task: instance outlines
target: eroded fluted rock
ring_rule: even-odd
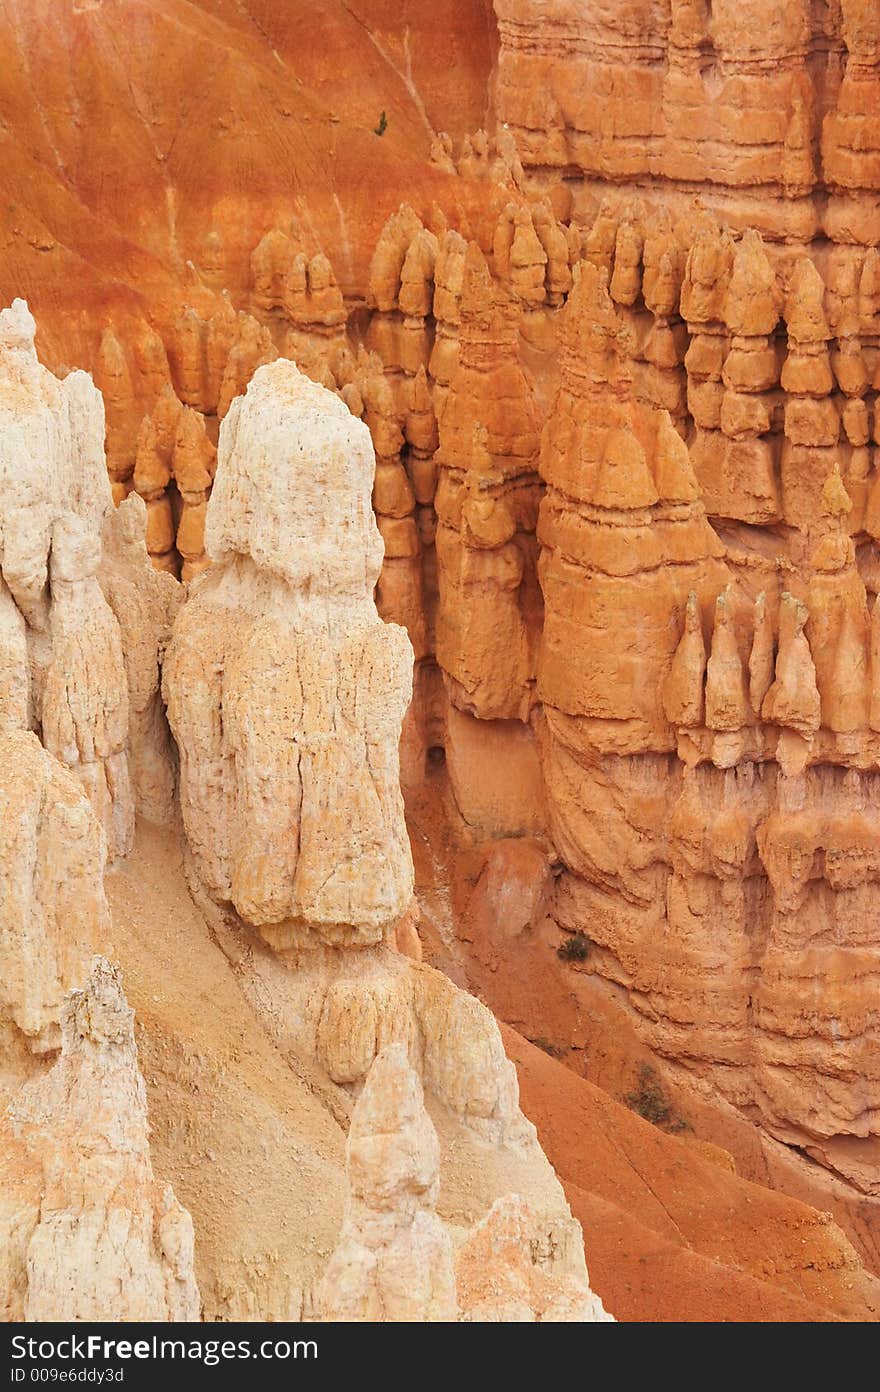
[[[822,228],[845,241],[872,242],[880,138],[872,118],[878,83],[876,20],[867,0],[854,0],[817,10],[803,0],[787,0],[768,11],[756,0],[637,2],[627,5],[580,6],[567,0],[493,0],[500,40],[495,113],[514,138],[526,174],[579,171],[584,180],[622,200],[633,184],[659,185],[670,203],[697,187],[710,197],[719,184],[743,219],[779,238],[806,240]],[[827,57],[817,66],[813,59],[817,50]]]
[[[440,1151],[437,1134],[425,1108],[422,1088],[401,1042],[386,1047],[373,1063],[353,1114],[347,1145],[349,1199],[340,1238],[317,1290],[315,1304],[319,1318],[340,1321],[586,1321],[609,1320],[600,1300],[590,1290],[586,1277],[565,1269],[565,1263],[540,1236],[541,1225],[527,1203],[514,1194],[497,1199],[484,1219],[454,1248],[451,1232],[435,1212],[440,1185]]]
[[[206,545],[214,564],[177,618],[165,664],[164,689],[181,759],[181,807],[196,872],[216,902],[228,902],[276,946],[380,941],[406,909],[412,894],[412,868],[399,788],[397,741],[411,689],[412,652],[404,631],[379,621],[372,595],[383,553],[370,502],[374,463],[369,433],[340,400],[282,360],[257,371],[245,396],[234,402],[221,430],[218,468],[207,516]]]
[[[41,746],[33,733],[14,729],[0,735],[0,1005],[0,1021],[21,1036],[34,1053],[58,1048],[62,1003],[68,991],[82,983],[92,953],[106,949],[111,925],[102,880],[106,851],[101,829],[77,779]]]
[[[380,1054],[372,1066],[353,1115],[346,1148],[350,1196],[339,1243],[330,1260],[317,1299],[322,1318],[341,1321],[451,1321],[458,1315],[451,1238],[435,1210],[439,1189],[440,1150],[436,1132],[425,1110],[421,1084],[408,1062],[404,1045],[395,1043]]]
[[[50,1071],[18,1092],[0,1126],[3,1133],[0,1232],[5,1258],[0,1285],[0,1307],[6,1319],[36,1321],[182,1321],[199,1319],[199,1297],[194,1274],[192,1221],[169,1187],[156,1182],[152,1169],[144,1082],[138,1067],[133,1012],[124,998],[119,972],[98,956],[82,989],[73,991],[65,1003],[61,1024],[61,1056]]]
[[[106,835],[111,856],[126,854],[132,841],[134,808],[127,760],[128,692],[119,625],[102,594],[97,578],[103,521],[113,505],[104,460],[104,412],[101,398],[86,373],[74,372],[61,381],[39,364],[34,347],[35,324],[23,300],[0,313],[0,520],[2,527],[0,602],[4,614],[1,700],[6,710],[5,724],[22,722],[40,730],[43,744],[73,770],[92,802]]]
[[[560,385],[542,438],[541,473],[547,484],[538,519],[539,569],[545,607],[538,667],[538,693],[544,700],[554,744],[576,750],[587,741],[614,751],[661,748],[669,710],[694,720],[701,704],[702,636],[697,603],[715,599],[724,577],[718,540],[705,516],[686,445],[665,413],[643,405],[634,398],[630,352],[631,340],[610,299],[605,271],[586,261],[580,265],[564,316]],[[682,631],[668,624],[670,604],[686,612],[684,647],[673,657]]]
[[[485,1006],[417,959],[410,916],[413,869],[399,786],[398,748],[411,679],[412,650],[402,630],[379,621],[373,598],[382,550],[370,503],[374,464],[369,431],[338,398],[281,360],[260,370],[224,420],[206,534],[213,567],[190,590],[175,625],[164,667],[164,688],[181,758],[181,798],[193,889],[253,1006],[280,1048],[309,1060],[337,1086],[356,1096],[385,1047],[398,1043],[457,1136],[494,1148],[498,1163],[524,1176],[535,1201],[535,1230],[572,1274],[583,1270],[582,1239],[531,1125],[519,1110],[517,1072],[505,1053],[498,1024]],[[404,1265],[409,1261],[406,1233],[397,1244],[395,1220],[386,1236]],[[360,1251],[352,1281],[361,1300],[368,1260]],[[414,1085],[401,1083],[404,1107]],[[361,1248],[364,1231],[347,1234]]]
[[[479,248],[472,242],[465,258],[461,312],[463,319],[459,360],[439,422],[440,479],[436,498],[439,601],[437,620],[437,652],[455,703],[483,718],[528,718],[534,690],[534,631],[538,608],[534,531],[540,488],[536,470],[539,442],[538,415],[533,386],[518,360],[512,306],[493,281]]]

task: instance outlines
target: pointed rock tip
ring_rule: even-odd
[[[10,306],[0,311],[0,347],[20,350],[33,349],[36,330],[36,322],[30,311],[26,300],[22,298],[15,298]]]
[[[70,993],[65,1005],[62,1021],[62,1051],[67,1052],[78,1039],[86,1039],[98,1044],[111,1044],[134,1043],[134,1012],[125,997],[120,969],[102,956],[95,956],[91,961],[89,974],[83,987]]]

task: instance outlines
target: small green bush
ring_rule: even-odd
[[[557,955],[562,961],[581,962],[588,958],[592,947],[590,939],[583,933],[578,931],[567,938],[557,949]]]
[[[687,1122],[674,1116],[659,1079],[653,1067],[644,1063],[639,1067],[638,1084],[635,1090],[623,1098],[627,1106],[647,1121],[661,1128],[675,1133],[690,1129]]]

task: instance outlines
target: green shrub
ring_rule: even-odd
[[[578,931],[567,938],[557,949],[557,955],[562,961],[580,962],[585,961],[589,956],[592,946],[590,939],[583,933]]]
[[[651,1065],[643,1063],[639,1069],[638,1084],[635,1090],[625,1096],[624,1100],[627,1106],[647,1121],[661,1128],[675,1133],[690,1129],[687,1122],[674,1116],[655,1070]]]

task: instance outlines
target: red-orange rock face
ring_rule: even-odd
[[[597,471],[595,416],[606,429],[621,422],[619,373],[585,371],[582,347],[561,358],[561,388],[544,433],[540,573],[546,609],[537,687],[544,711],[543,767],[553,841],[566,867],[558,886],[558,921],[599,945],[592,971],[624,987],[645,1041],[686,1068],[710,1076],[725,1098],[873,1194],[880,1076],[872,1005],[880,963],[872,919],[876,830],[869,808],[876,791],[877,571],[874,532],[877,236],[880,231],[880,33],[874,7],[855,0],[817,9],[797,0],[773,8],[692,0],[589,6],[495,0],[501,41],[496,109],[514,133],[527,182],[542,189],[562,173],[587,224],[586,259],[606,275],[617,314],[629,329],[634,411],[665,407],[689,447],[690,472],[712,541],[696,574],[694,551],[673,551],[631,405],[629,435],[616,437]],[[626,485],[613,494],[618,508],[638,502],[648,513],[584,515],[591,489],[605,488],[609,453]],[[606,304],[589,322],[617,338]],[[695,192],[724,219],[720,225],[690,202]]]
[[[25,0],[0,12],[0,45],[5,58],[0,86],[4,174],[2,294],[28,297],[41,328],[43,347],[56,363],[93,353],[106,316],[125,320],[129,332],[140,316],[164,330],[187,290],[196,308],[206,306],[205,290],[228,288],[237,297],[247,285],[251,252],[266,230],[304,215],[318,243],[327,242],[346,293],[364,293],[368,262],[383,221],[403,198],[428,203],[449,180],[426,162],[434,129],[448,127],[457,137],[486,119],[488,74],[496,41],[489,4],[424,6],[371,0],[280,3],[276,0],[164,0],[158,5]]]
[[[870,246],[877,234],[880,131],[878,124],[878,21],[871,0],[812,5],[806,0],[786,0],[769,7],[756,0],[640,0],[582,5],[575,0],[495,0],[501,46],[497,85],[497,112],[515,134],[522,163],[542,175],[552,171],[584,178],[575,183],[576,196],[589,206],[599,193],[634,185],[654,190],[674,207],[699,190],[739,228],[750,225],[775,236],[805,240],[821,235]]]

